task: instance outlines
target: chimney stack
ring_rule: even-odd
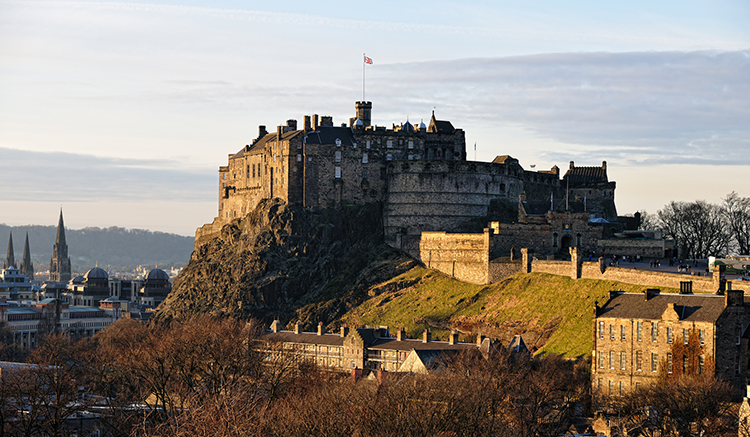
[[[431,341],[431,333],[429,329],[430,328],[428,328],[424,330],[423,337],[423,343],[427,343]]]
[[[304,128],[305,132],[308,132],[312,130],[311,127],[311,119],[309,115],[305,115],[304,118]]]
[[[258,133],[258,137],[259,139],[268,134],[267,130],[265,125],[259,125]]]
[[[317,335],[323,335],[324,330],[323,323],[324,322],[319,322],[317,330]]]
[[[570,161],[569,169],[572,169],[570,170],[574,169],[574,161]]]
[[[332,127],[334,126],[333,121],[333,117],[331,116],[323,116],[321,117],[320,126]]]
[[[349,329],[348,327],[341,327],[340,330],[340,335],[341,337],[345,337],[348,335]]]
[[[397,333],[397,341],[402,341],[406,338],[404,328],[398,328]]]
[[[658,289],[647,289],[644,291],[645,299],[646,301],[650,300],[653,297],[657,294],[658,294],[660,290]]]
[[[604,170],[608,169],[607,168],[607,164],[606,161],[602,161],[602,167],[600,167]]]
[[[456,344],[458,341],[458,333],[454,328],[449,335],[449,344],[452,345]]]
[[[297,321],[294,328],[294,333],[296,334],[300,334],[301,322]]]
[[[280,321],[277,319],[273,321],[270,327],[271,331],[274,332],[279,332],[280,330]]]
[[[287,119],[287,129],[284,131],[292,131],[297,130],[297,120],[293,119],[289,119],[288,121]]]
[[[480,333],[477,334],[476,343],[479,348],[481,346],[483,341],[485,337]]]
[[[278,126],[277,127],[277,141],[280,142],[281,142],[282,135],[284,131],[283,128],[284,127],[280,125]]]
[[[314,113],[312,121],[313,125],[313,129],[314,131],[318,131],[319,125],[319,115]]]

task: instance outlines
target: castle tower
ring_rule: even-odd
[[[10,267],[15,267],[14,253],[12,237],[12,231],[9,236],[9,240],[7,253],[6,260],[4,264],[4,268],[6,269]]]
[[[364,127],[367,127],[371,125],[371,118],[372,102],[368,101],[358,101],[355,103],[356,113],[356,117],[363,123]]]
[[[63,219],[62,210],[60,211],[56,240],[53,249],[53,254],[50,265],[50,281],[67,282],[71,280],[71,264],[68,255],[68,248],[66,243]]]
[[[25,242],[23,255],[23,259],[21,265],[21,273],[25,276],[30,280],[34,280],[34,270],[32,261],[31,261],[29,245],[28,233],[27,231]]]

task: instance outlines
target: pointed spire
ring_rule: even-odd
[[[26,235],[24,247],[23,258],[21,266],[21,273],[32,281],[34,278],[34,270],[30,255],[29,243],[28,232],[26,232]]]
[[[12,232],[10,232],[7,252],[6,261],[4,265],[4,268],[15,267],[14,251],[13,247]]]
[[[61,207],[60,212],[58,226],[57,230],[56,243],[58,245],[66,245],[65,236],[64,225],[63,218],[62,209]]]

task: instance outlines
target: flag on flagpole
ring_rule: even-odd
[[[369,64],[373,64],[373,60],[369,57],[368,58],[365,54],[364,59],[364,63]]]

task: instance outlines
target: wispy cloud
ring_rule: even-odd
[[[0,186],[11,188],[3,191],[3,199],[7,201],[26,200],[58,202],[132,201],[146,201],[176,199],[184,202],[213,200],[215,196],[215,181],[210,174],[193,172],[174,168],[176,164],[165,160],[147,160],[106,158],[89,155],[55,152],[32,152],[0,147]]]
[[[373,73],[370,82],[374,88],[381,87],[409,102],[408,106],[418,108],[430,100],[441,103],[442,110],[473,120],[472,124],[517,125],[529,130],[535,135],[563,143],[580,146],[579,153],[614,152],[622,162],[732,164],[750,165],[750,56],[750,51],[714,52],[696,52],[570,53],[486,59],[470,59],[385,66]],[[548,150],[546,155],[559,161],[561,155]]]

